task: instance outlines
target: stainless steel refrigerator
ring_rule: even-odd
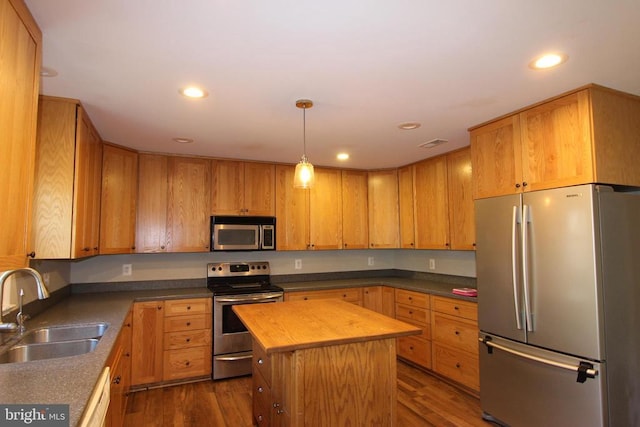
[[[540,426],[640,426],[640,193],[615,191],[609,186],[582,185],[479,200],[475,203],[477,232],[477,283],[478,289],[480,365],[480,398],[484,418],[515,427]]]

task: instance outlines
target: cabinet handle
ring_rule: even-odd
[[[88,247],[84,247],[86,248],[82,248],[82,251],[86,252],[90,251],[90,248]]]
[[[188,311],[189,310],[191,309],[191,306],[188,306],[186,307]]]
[[[446,247],[449,247],[450,245],[447,241],[445,244]]]
[[[127,327],[131,327],[131,323],[128,323],[124,325]]]
[[[529,184],[527,182],[523,182],[522,185],[524,187],[525,187]]]
[[[131,249],[134,250],[137,248],[134,246],[132,246]]]
[[[186,342],[188,343],[192,340],[190,338],[186,338]]]
[[[159,310],[162,310],[162,306],[157,306],[158,311]]]
[[[188,362],[187,360],[185,363],[185,366],[189,366],[190,364],[189,360]]]
[[[187,322],[186,325],[186,326],[190,326],[191,324],[191,322]]]
[[[285,412],[283,411],[285,410],[279,409],[275,412],[279,415],[280,415]]]
[[[460,363],[456,363],[455,367],[456,365],[456,368],[460,368],[461,367]]]
[[[413,346],[410,346],[409,348],[412,352],[414,350]]]
[[[516,188],[520,188],[521,184],[520,186],[520,183],[516,183],[515,186]]]
[[[98,248],[97,246],[93,248],[93,250],[98,251],[99,247]]]
[[[125,357],[130,357],[131,355],[128,351],[126,354],[125,352]]]
[[[33,251],[29,253],[28,252],[27,257],[31,258],[35,258],[36,254],[35,251]]]
[[[456,330],[455,333],[455,335],[459,335],[460,333],[460,332]]]
[[[263,389],[260,385],[257,389],[257,390],[259,393],[263,393]]]
[[[258,419],[259,422],[262,422],[263,421],[263,417],[262,415],[258,415],[257,419]]]
[[[163,250],[166,248],[164,247],[166,246],[162,245],[161,244],[160,249],[164,249]]]
[[[280,407],[280,404],[276,402],[273,403],[273,408],[277,408]]]
[[[455,311],[459,310],[459,307],[458,306],[454,306],[454,310],[457,310]]]
[[[121,380],[121,376],[117,376],[113,381],[114,384],[120,384]]]
[[[264,364],[264,360],[261,358],[259,358],[257,362],[260,366],[261,365]]]

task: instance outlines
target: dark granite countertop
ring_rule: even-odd
[[[207,297],[212,295],[207,288],[164,289],[140,291],[73,294],[27,322],[28,330],[46,326],[100,322],[106,322],[110,325],[93,352],[77,356],[27,362],[0,364],[0,403],[5,404],[70,404],[70,426],[77,425],[121,328],[126,315],[134,301]]]

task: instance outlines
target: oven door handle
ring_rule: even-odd
[[[277,299],[281,299],[283,295],[279,292],[280,293],[270,293],[254,295],[250,295],[223,297],[214,297],[215,302],[232,303],[241,302],[248,302],[267,301]]]
[[[254,356],[251,354],[247,354],[249,355],[235,356],[215,356],[215,360],[220,361],[236,361],[250,359]]]

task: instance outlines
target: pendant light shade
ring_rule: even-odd
[[[304,189],[308,189],[312,188],[314,179],[314,167],[308,160],[306,154],[306,109],[313,107],[313,101],[306,99],[301,99],[296,101],[296,107],[303,109],[303,154],[299,163],[296,165],[294,177],[294,188]]]

